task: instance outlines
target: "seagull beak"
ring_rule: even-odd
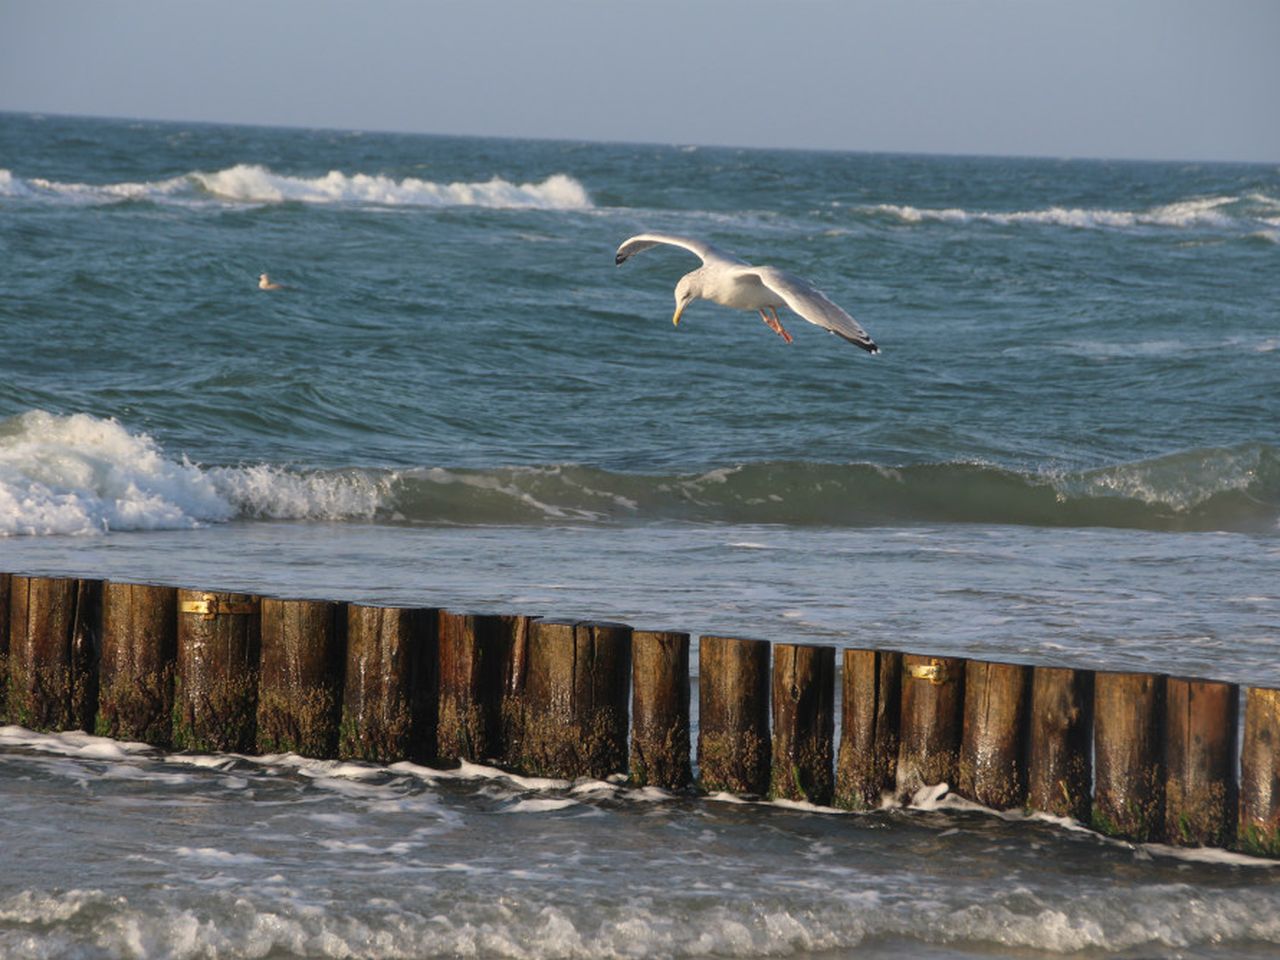
[[[683,312],[687,305],[688,301],[678,304],[672,319],[673,325],[678,326]]]

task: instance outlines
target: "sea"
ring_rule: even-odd
[[[350,601],[611,620],[693,634],[707,633],[1097,669],[1150,671],[1280,687],[1280,165],[853,153],[495,139],[7,114],[0,128],[0,569]],[[0,727],[0,956],[7,958],[475,957],[525,960],[682,957],[915,958],[1270,958],[1280,955],[1280,865],[1240,854],[1107,840],[1073,822],[975,807],[938,788],[873,813],[675,795],[610,781],[540,781],[473,764],[450,769],[184,752]],[[809,279],[871,332],[882,352],[874,357],[784,311],[790,345],[750,314],[699,301],[673,326],[673,286],[698,260],[682,249],[659,246],[615,267],[618,243],[645,230],[694,237]]]

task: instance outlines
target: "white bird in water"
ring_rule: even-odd
[[[785,306],[805,320],[826,329],[872,354],[879,353],[879,348],[864,329],[847,313],[808,282],[778,268],[767,266],[755,266],[702,241],[667,234],[645,233],[628,238],[618,249],[614,262],[619,266],[634,254],[661,244],[672,245],[686,249],[701,258],[703,265],[682,277],[675,287],[676,307],[672,323],[678,325],[684,310],[693,299],[705,299],[728,307],[759,312],[762,320],[789,344],[793,339],[778,320],[777,308]]]
[[[275,290],[282,289],[282,285],[273,281],[269,277],[266,272],[260,274],[258,284],[259,289],[264,290]]]

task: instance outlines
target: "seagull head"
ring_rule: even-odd
[[[673,324],[678,326],[683,312],[690,302],[701,295],[701,279],[696,270],[680,278],[674,292],[676,307],[673,317]]]

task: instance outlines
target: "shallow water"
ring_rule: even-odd
[[[282,757],[163,756],[82,736],[50,737],[0,729],[3,804],[24,829],[10,840],[25,888],[0,895],[0,946],[7,956],[430,956],[605,957],[794,955],[949,958],[1058,955],[1260,957],[1271,955],[1280,932],[1275,865],[1228,854],[1189,854],[1158,847],[1136,848],[1047,822],[1003,818],[958,804],[857,815],[773,805],[684,800],[609,784],[524,780],[474,766],[442,772],[407,764],[383,767]],[[54,852],[71,846],[83,852],[73,860]]]

